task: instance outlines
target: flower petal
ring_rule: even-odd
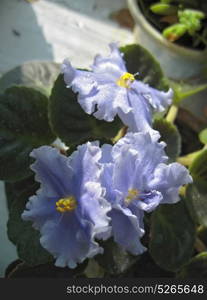
[[[99,253],[103,253],[103,250],[94,240],[92,224],[84,220],[77,217],[73,211],[69,217],[70,212],[66,215],[60,215],[60,219],[59,222],[55,222],[53,219],[49,220],[41,229],[41,234],[42,236],[40,240],[42,246],[50,252],[56,259],[55,265],[61,267],[67,266],[71,268],[75,268],[77,264],[82,262],[86,257],[91,257]]]
[[[94,113],[94,116],[99,119],[103,119],[107,121],[112,121],[117,113],[117,109],[120,108],[123,112],[128,113],[131,109],[128,102],[126,89],[118,87],[115,82],[119,77],[111,79],[109,75],[98,74],[87,71],[83,71],[75,70],[68,61],[65,61],[62,70],[64,73],[64,78],[67,85],[72,88],[75,93],[78,93],[78,101],[81,106],[86,113],[90,114]]]
[[[143,132],[153,131],[152,126],[151,128],[152,122],[152,112],[149,105],[146,105],[146,101],[144,99],[142,95],[138,95],[134,90],[130,89],[127,94],[129,103],[130,108],[131,106],[131,110],[127,113],[123,113],[121,109],[118,114],[123,123],[129,127],[129,131],[134,132],[142,131]]]
[[[104,239],[104,240],[109,238],[111,234],[111,228],[109,225],[110,218],[106,214],[111,210],[111,206],[110,203],[103,198],[103,189],[100,184],[100,183],[91,182],[87,182],[85,185],[85,192],[81,197],[79,201],[80,202],[81,202],[77,210],[77,213],[79,213],[79,217],[84,219],[86,220],[90,220],[94,227],[93,228],[94,236],[99,239]]]
[[[71,64],[67,59],[65,59],[61,68],[61,70],[64,75],[64,79],[68,87],[72,87],[73,91],[76,92],[80,93],[82,95],[87,95],[92,94],[94,90],[96,91],[97,86],[97,82],[93,73],[89,71],[83,71],[74,69]]]
[[[71,193],[72,185],[71,187],[72,173],[68,165],[68,158],[60,153],[57,149],[47,146],[42,146],[41,148],[35,149],[31,152],[30,156],[36,159],[34,163],[30,168],[36,173],[35,180],[41,183],[42,193],[44,193],[45,197],[49,198],[60,197],[66,196]]]
[[[109,203],[103,198],[104,190],[99,183],[101,171],[101,166],[98,162],[101,157],[101,151],[97,142],[89,143],[80,146],[69,158],[60,154],[57,149],[50,147],[41,147],[33,152],[32,156],[36,158],[33,168],[36,172],[36,179],[41,182],[41,187],[38,191],[36,196],[31,197],[21,217],[25,220],[29,220],[33,222],[33,226],[41,232],[41,243],[56,259],[56,265],[61,267],[66,266],[73,268],[87,257],[92,257],[98,253],[102,253],[103,249],[95,242],[95,238],[107,239],[111,233],[109,222],[110,218],[106,215],[111,208]],[[56,209],[56,202],[68,196],[72,196],[76,202],[74,208],[61,212]]]
[[[132,186],[135,179],[141,186],[142,182],[141,173],[139,172],[140,177],[135,170],[137,169],[137,165],[139,164],[139,159],[137,151],[133,150],[128,145],[124,145],[121,150],[121,152],[119,156],[117,156],[115,162],[114,160],[114,165],[112,181],[114,191],[115,190],[122,191],[124,199],[128,194],[128,190],[135,187]]]
[[[171,103],[173,94],[171,89],[167,92],[156,90],[148,85],[136,80],[132,80],[129,84],[123,84],[123,86],[117,83],[127,71],[125,66],[125,62],[116,44],[112,43],[110,46],[111,52],[108,57],[96,56],[92,68],[91,72],[87,71],[75,70],[71,65],[69,61],[65,60],[62,66],[62,70],[66,84],[73,89],[74,93],[78,93],[78,101],[79,103],[86,113],[91,114],[93,113],[96,118],[110,122],[114,120],[114,117],[118,114],[124,124],[129,127],[129,131],[136,132],[138,131],[153,132],[152,125],[152,113],[155,111],[162,111]]]
[[[159,133],[156,130],[152,133],[144,133],[140,132],[136,133],[128,133],[115,144],[112,151],[112,156],[115,161],[118,156],[122,155],[122,148],[127,146],[131,149],[133,149],[138,152],[139,160],[141,164],[139,169],[142,170],[142,177],[145,173],[148,176],[152,174],[153,171],[157,166],[160,163],[166,162],[168,158],[164,151],[164,147],[167,145],[163,142],[157,142],[160,137]]]
[[[120,245],[126,250],[130,252],[135,255],[141,254],[147,249],[141,244],[140,239],[144,234],[144,230],[140,228],[139,220],[143,218],[143,214],[140,210],[140,216],[136,216],[132,214],[132,212],[128,209],[127,208],[123,209],[121,206],[117,205],[109,214],[112,220],[112,229],[115,242],[116,242]]]
[[[156,208],[161,202],[163,198],[161,192],[157,191],[151,191],[150,193],[149,191],[149,196],[144,196],[143,198],[141,197],[140,199],[133,201],[131,205],[134,206],[135,206],[140,210],[147,211],[145,212],[150,212],[156,209]],[[129,208],[131,209],[130,205]]]
[[[24,211],[22,215],[22,219],[26,221],[31,221],[33,222],[33,226],[34,228],[39,230],[47,221],[47,220],[51,218],[56,222],[59,218],[59,214],[56,209],[56,205],[55,204],[58,199],[56,198],[48,198],[42,193],[41,188],[38,192],[37,190],[37,195],[35,195],[29,198],[29,200],[26,205],[26,209]]]
[[[170,88],[167,92],[161,91],[158,90],[149,86],[149,85],[137,80],[135,80],[132,85],[132,89],[134,89],[139,97],[142,97],[143,100],[147,106],[152,107],[153,111],[160,112],[164,111],[172,102],[173,94],[173,90]]]
[[[128,96],[127,91],[125,88],[119,88],[118,86],[111,84],[112,85],[106,84],[108,85],[103,85],[99,87],[99,93],[91,98],[94,98],[97,105],[97,112],[94,113],[94,116],[99,119],[103,119],[107,121],[113,121],[114,117],[118,114],[119,116],[119,112],[123,114],[128,114],[132,109],[128,100]]]
[[[125,63],[122,57],[123,56],[120,52],[118,48],[116,43],[111,43],[109,45],[111,52],[109,56],[107,57],[102,57],[101,55],[97,55],[94,60],[94,62],[92,66],[92,70],[96,73],[107,74],[114,79],[118,79],[123,73],[127,72],[126,70]]]
[[[150,183],[151,188],[154,189],[158,190],[162,193],[163,197],[162,203],[175,203],[179,201],[180,200],[179,195],[179,189],[182,185],[187,184],[192,182],[192,178],[186,168],[178,163],[173,163],[169,165],[162,164],[158,165],[154,173],[154,178]]]
[[[99,163],[99,161],[101,157],[101,150],[98,146],[98,142],[94,142],[92,143],[88,142],[88,143],[78,146],[76,151],[74,151],[70,157],[68,159],[68,165],[72,171],[73,175],[71,179],[72,181],[73,191],[76,197],[79,198],[84,192],[85,194],[85,184],[88,182],[98,182],[99,180],[100,175],[101,171],[101,166]]]
[[[112,161],[112,159],[111,152],[113,147],[111,145],[105,144],[101,147],[102,152],[102,156],[99,162],[102,164],[101,180],[101,184],[105,189],[105,193],[104,197],[107,199],[114,199],[116,198],[116,194],[113,188],[112,181],[112,177],[114,165]]]

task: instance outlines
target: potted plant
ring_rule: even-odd
[[[207,63],[207,22],[206,20],[207,6],[205,1],[177,0],[149,0],[145,1],[139,0],[128,0],[128,5],[131,13],[135,21],[135,36],[138,42],[151,51],[151,52],[159,61],[168,77],[177,80],[188,80],[194,78],[203,78],[206,71]]]

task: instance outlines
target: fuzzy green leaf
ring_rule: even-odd
[[[120,128],[123,126],[120,120],[117,118],[112,122],[101,121],[92,116],[85,113],[78,102],[76,94],[71,89],[67,88],[63,78],[62,74],[58,76],[58,77],[53,88],[49,103],[49,114],[51,125],[54,131],[62,140],[64,142],[68,145],[77,144],[83,140],[96,139],[101,137],[106,138],[111,138],[115,136]]]
[[[201,151],[201,153],[197,155],[195,159],[193,161],[190,167],[190,172],[193,178],[194,182],[195,186],[196,185],[200,192],[205,193],[207,193],[207,149]]]
[[[10,200],[11,204],[9,212],[9,218],[7,226],[8,230],[8,236],[11,241],[17,246],[17,250],[19,258],[24,261],[27,265],[31,266],[35,266],[41,264],[46,263],[54,259],[52,257],[40,244],[40,236],[39,231],[35,230],[32,226],[31,222],[25,221],[22,220],[21,215],[30,196],[34,195],[38,188],[39,188],[39,184],[34,181],[33,177],[30,177],[29,179],[22,181],[18,188],[15,183],[7,183],[7,194],[9,191],[11,197],[14,199]]]
[[[191,215],[195,221],[196,222],[200,225],[202,225],[207,226],[207,193],[202,193],[199,188],[199,187],[198,183],[196,187],[196,181],[195,183],[187,186],[186,192],[186,196],[185,198],[187,206]]]
[[[50,144],[55,138],[50,129],[47,113],[47,108],[48,102],[47,97],[38,91],[31,88],[23,87],[11,87],[4,92],[6,93],[0,96],[0,166],[1,164],[0,173],[0,180],[20,180],[28,176],[31,172],[29,166],[31,163],[31,159],[29,155],[33,148],[46,144]]]
[[[141,46],[136,44],[131,44],[133,45],[128,45],[124,47],[121,47],[120,50],[124,55],[123,57],[126,62],[126,67],[128,72],[133,73],[131,74],[139,73],[136,77],[136,79],[140,80],[159,90],[165,90],[165,91],[169,89],[169,85],[167,80],[163,73],[159,63],[156,60],[146,49]]]
[[[181,149],[181,137],[178,130],[176,126],[169,122],[164,119],[157,119],[154,121],[153,128],[158,131],[160,131],[159,132],[161,136],[160,140],[165,142],[166,143],[166,147],[165,149],[166,153],[169,158],[169,162],[175,161],[178,156],[180,155]]]
[[[96,260],[99,264],[105,271],[106,272],[106,276],[123,274],[125,272],[131,268],[134,263],[138,260],[139,260],[140,256],[134,256],[128,253],[117,244],[111,239],[108,240],[102,243],[102,247],[104,248],[104,253],[95,257]]]
[[[199,134],[199,138],[201,142],[201,143],[206,144],[207,144],[207,128],[205,129],[203,129]]]
[[[149,250],[152,257],[157,264],[162,268],[169,271],[176,271],[180,269],[184,264],[188,262],[191,257],[193,252],[193,248],[195,240],[195,225],[191,218],[185,205],[185,201],[181,201],[176,204],[168,204],[162,205],[152,214],[151,237]]]
[[[191,259],[188,264],[185,265],[180,271],[177,277],[180,279],[193,278],[198,278],[207,279],[207,252],[202,252]]]

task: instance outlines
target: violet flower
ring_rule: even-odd
[[[41,232],[40,244],[56,258],[56,266],[63,267],[67,266],[73,268],[87,258],[92,257],[98,253],[102,253],[103,249],[98,244],[94,238],[105,239],[110,235],[109,218],[106,214],[110,209],[110,205],[103,197],[103,189],[100,184],[100,176],[101,168],[98,162],[101,156],[101,151],[95,144],[88,143],[81,146],[69,157],[62,155],[57,149],[46,146],[33,150],[31,154],[36,160],[31,169],[36,173],[36,180],[41,183],[41,187],[34,196],[30,198],[22,215],[22,218],[33,222],[33,226]]]
[[[135,255],[141,254],[145,249],[140,240],[144,233],[144,226],[143,222],[144,212],[152,212],[159,204],[166,203],[176,203],[179,199],[179,188],[183,185],[193,181],[187,169],[178,163],[166,164],[167,158],[164,151],[165,142],[158,142],[159,134],[155,132],[154,134],[146,133],[129,133],[123,138],[118,141],[114,146],[106,145],[102,146],[102,155],[101,162],[104,166],[101,178],[102,184],[106,189],[106,193],[105,198],[111,203],[112,209],[108,214],[111,218],[112,232],[115,241],[125,249]]]
[[[166,92],[158,90],[149,86],[149,85],[135,79],[135,74],[128,73],[121,53],[115,43],[110,43],[111,54],[108,57],[96,56],[91,71],[83,71],[74,69],[68,60],[63,61],[62,72],[64,75],[64,79],[68,87],[72,87],[73,91],[78,94],[78,101],[79,103],[86,113],[94,115],[97,119],[104,120],[109,122],[113,121],[115,116],[118,115],[124,124],[128,126],[130,131],[134,132],[141,131],[152,131],[152,116],[153,112],[162,112],[170,105],[172,98],[172,90],[170,89]]]

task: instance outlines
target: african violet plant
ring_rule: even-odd
[[[49,88],[54,79],[50,78],[43,83],[32,76],[16,81],[13,75],[17,69],[3,76],[0,81],[1,92],[0,103],[0,160],[1,164],[0,177],[5,183],[9,212],[8,237],[16,245],[20,260],[9,267],[6,273],[8,277],[104,277],[117,276],[152,277],[151,269],[155,269],[156,276],[187,277],[194,274],[194,268],[200,268],[199,276],[206,272],[204,266],[207,262],[206,247],[207,206],[205,202],[207,177],[206,170],[206,147],[188,155],[179,157],[182,137],[174,123],[181,100],[187,95],[196,93],[198,89],[184,91],[170,87],[158,64],[150,54],[139,45],[130,45],[118,48],[117,44],[111,43],[109,57],[96,56],[90,70],[75,69],[68,60],[64,60],[59,74],[50,93]],[[206,130],[200,133],[201,142],[206,143]],[[24,65],[20,73],[24,73],[29,67]],[[57,143],[55,138],[59,138],[65,143]]]

